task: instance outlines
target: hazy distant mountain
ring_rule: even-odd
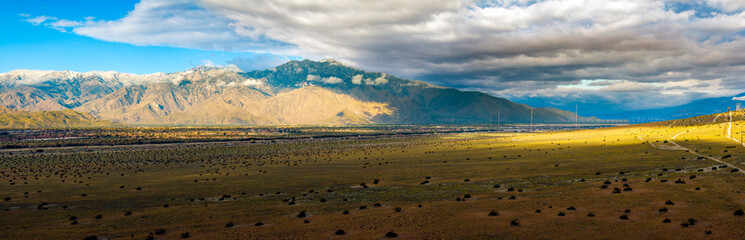
[[[0,129],[44,128],[57,128],[66,127],[75,128],[98,127],[107,127],[116,126],[116,124],[109,121],[100,120],[86,113],[82,113],[71,110],[53,111],[36,111],[32,112],[10,109],[4,107],[0,107]]]
[[[225,124],[239,125],[248,124],[362,124],[373,123],[396,124],[467,123],[488,123],[491,115],[492,122],[497,122],[497,115],[502,122],[530,122],[531,107],[478,92],[466,92],[451,88],[440,87],[418,81],[403,79],[383,73],[367,72],[346,66],[334,60],[314,61],[291,61],[271,69],[248,72],[227,68],[199,67],[182,72],[139,75],[113,72],[87,72],[18,70],[0,75],[0,105],[29,111],[74,109],[107,120],[140,124],[193,124],[202,125]],[[574,122],[575,114],[551,108],[533,108],[533,122],[555,123]],[[579,117],[579,121],[596,121],[599,119]]]
[[[728,108],[735,110],[739,102],[745,109],[745,93],[740,94],[735,96],[704,99],[693,101],[689,103],[677,106],[655,109],[621,112],[613,114],[602,115],[602,117],[617,119],[627,119],[631,122],[645,122],[662,121],[687,118],[704,115],[708,115],[717,113],[726,112]]]

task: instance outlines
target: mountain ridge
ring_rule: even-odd
[[[488,123],[490,114],[494,123],[498,114],[503,123],[528,123],[533,109],[533,122],[556,123],[574,122],[574,115],[545,108],[535,108],[483,93],[436,86],[425,82],[400,78],[386,73],[370,72],[347,66],[335,60],[312,61],[313,60],[291,61],[269,69],[243,72],[234,68],[200,66],[182,72],[145,74],[141,75],[111,72],[93,72],[79,73],[70,71],[56,72],[52,71],[22,70],[0,74],[0,105],[25,110],[59,110],[70,109],[88,113],[103,119],[135,124],[167,124],[245,125],[268,124],[431,124],[457,123],[461,124]],[[578,117],[581,122],[600,120],[596,118]]]

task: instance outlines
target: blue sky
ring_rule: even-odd
[[[632,110],[680,105],[696,99],[734,95],[745,91],[745,4],[742,0],[530,0],[385,0],[367,1],[361,0],[331,1],[253,0],[25,1],[0,2],[0,23],[7,34],[0,35],[0,73],[18,69],[66,70],[80,71],[108,70],[141,74],[145,73],[182,71],[200,65],[235,65],[244,70],[266,69],[292,59],[337,59],[349,65],[370,71],[379,71],[459,89],[479,91],[536,106],[553,106],[571,110],[576,103],[590,105],[594,112]]]
[[[115,71],[142,74],[158,72],[175,72],[210,63],[223,65],[234,59],[250,59],[262,58],[264,54],[254,54],[250,52],[237,52],[208,50],[163,46],[139,46],[126,43],[109,42],[75,34],[69,31],[64,32],[41,25],[34,25],[26,21],[27,17],[20,15],[25,14],[32,16],[48,16],[60,19],[83,19],[88,16],[106,20],[119,19],[126,16],[128,12],[133,10],[135,5],[139,1],[123,0],[110,1],[80,0],[63,1],[47,0],[34,1],[22,0],[18,1],[0,1],[0,25],[8,34],[0,35],[0,72],[6,72],[17,69],[68,70],[83,72],[88,71]],[[254,68],[266,67],[260,64]],[[250,63],[242,66],[250,68]]]

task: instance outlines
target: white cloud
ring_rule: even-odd
[[[122,19],[106,20],[85,19],[77,27],[72,20],[64,28],[78,34],[103,40],[141,45],[161,45],[213,50],[256,51],[282,56],[297,55],[317,59],[332,57],[367,70],[389,72],[438,84],[466,89],[478,89],[497,94],[557,94],[563,91],[556,86],[576,84],[583,80],[616,79],[608,86],[575,90],[610,93],[614,96],[644,99],[639,93],[646,90],[699,97],[745,89],[745,54],[745,2],[738,0],[610,0],[600,1],[578,0],[500,0],[490,1],[468,0],[376,0],[320,1],[271,0],[263,1],[241,0],[143,0]],[[669,84],[686,82],[691,79],[720,86],[706,88],[707,95],[698,90],[679,90]],[[387,78],[365,79],[356,76],[351,79],[354,84],[385,84]],[[40,16],[25,20],[37,25],[56,19]],[[245,66],[254,66],[257,61],[248,59]],[[674,102],[669,100],[645,97],[657,101]]]
[[[259,86],[264,84],[265,79],[261,79],[259,80],[251,78],[247,78],[246,80],[241,83],[242,85],[247,86]]]
[[[320,80],[320,77],[317,75],[308,74],[306,78],[307,81],[316,81]]]
[[[343,82],[343,80],[337,77],[333,77],[333,76],[331,77],[323,78],[322,81],[329,84],[337,84]]]
[[[29,18],[31,16],[27,14],[22,14],[19,16],[25,17],[27,18],[23,20],[34,25],[39,25],[49,20],[57,20],[57,18],[56,17],[40,16]]]
[[[212,67],[216,65],[210,60],[208,59],[206,60],[201,60],[203,66],[207,66]]]
[[[358,85],[362,84],[363,76],[359,74],[358,74],[354,76],[353,75],[352,82],[353,84],[357,84]]]
[[[380,85],[387,84],[388,82],[387,78],[386,80],[387,75],[384,72],[382,75],[375,79],[374,80],[370,79],[364,79],[365,84],[370,85]]]

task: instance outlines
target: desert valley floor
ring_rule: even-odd
[[[0,151],[0,227],[1,239],[127,239],[509,239],[744,239],[745,172],[740,169],[745,163],[745,147],[738,142],[745,127],[742,111],[674,121],[585,130],[524,133],[506,132],[452,133],[259,141],[216,142],[212,143],[9,148]]]

